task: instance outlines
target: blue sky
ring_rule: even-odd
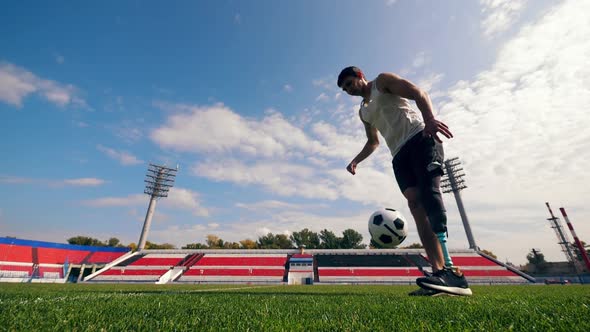
[[[174,191],[158,205],[149,240],[179,245],[204,241],[207,234],[216,234],[227,240],[253,239],[266,232],[280,233],[309,228],[314,230],[355,228],[369,238],[365,222],[373,211],[384,206],[396,208],[410,216],[392,175],[389,153],[384,145],[360,167],[356,176],[350,176],[344,169],[365,143],[364,132],[356,114],[358,100],[340,93],[334,82],[341,68],[353,64],[362,68],[370,79],[385,71],[398,73],[430,92],[438,118],[447,123],[456,137],[445,145],[449,157],[459,156],[464,163],[469,188],[462,193],[478,244],[515,263],[522,263],[532,247],[541,249],[550,260],[564,260],[548,222],[544,201],[566,207],[581,239],[590,242],[590,212],[584,198],[590,194],[583,160],[590,160],[587,108],[590,98],[587,59],[590,49],[590,25],[580,13],[588,11],[589,1],[444,1],[270,1],[102,2],[98,4],[21,2],[2,5],[0,14],[0,103],[3,162],[0,166],[0,235],[62,242],[70,236],[87,235],[105,239],[114,235],[126,243],[137,241],[149,199],[142,192],[147,162],[181,166]],[[452,247],[465,248],[467,244],[452,195],[445,197],[449,213]],[[412,224],[408,243],[419,241]]]

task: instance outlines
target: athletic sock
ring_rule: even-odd
[[[440,233],[436,233],[436,235],[438,239],[441,246],[442,252],[443,254],[445,267],[449,268],[453,268],[453,263],[447,248],[446,242],[447,242],[446,232],[442,232]]]

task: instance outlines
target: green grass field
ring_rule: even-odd
[[[573,285],[473,286],[474,295],[470,297],[415,298],[405,295],[415,287],[405,286],[324,286],[186,285],[168,285],[0,284],[0,331],[37,331],[41,330],[68,331],[177,331],[181,330],[200,331],[441,331],[590,331],[590,286]]]

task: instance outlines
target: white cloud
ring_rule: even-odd
[[[329,206],[326,204],[296,204],[283,201],[271,200],[266,200],[253,203],[236,203],[235,206],[241,208],[252,211],[267,212],[273,210],[307,210],[313,208],[324,208]]]
[[[316,166],[324,168],[328,167],[331,164],[329,160],[322,158],[315,157],[311,156],[309,156],[305,158],[308,163],[314,166]]]
[[[283,86],[283,90],[286,92],[292,92],[293,90],[293,89],[292,85],[288,84],[286,84]]]
[[[161,243],[171,243],[180,248],[180,247],[189,243],[205,243],[207,234],[217,234],[216,227],[210,227],[206,225],[198,224],[193,224],[191,225],[186,225],[182,226],[176,225],[171,225],[163,229],[153,227],[149,235],[150,241]]]
[[[316,96],[316,101],[322,102],[326,102],[330,100],[329,96],[325,93],[322,92],[317,98]]]
[[[210,107],[204,107],[184,105],[178,105],[176,109],[187,111],[189,113],[178,113],[169,117],[165,126],[159,128],[152,132],[151,138],[162,147],[188,152],[218,152],[236,149],[249,154],[256,154],[260,151],[267,155],[285,153],[284,147],[271,137],[267,137],[259,128],[256,122],[245,119],[222,104],[217,104]]]
[[[31,94],[36,93],[52,103],[62,107],[64,106],[71,105],[82,107],[86,107],[86,103],[79,95],[78,89],[72,85],[64,85],[54,81],[41,78],[23,68],[17,66],[6,62],[0,62],[0,101],[19,107],[22,107],[23,100]]]
[[[33,178],[10,176],[0,176],[0,183],[9,184],[29,184],[46,186],[53,187],[76,186],[98,186],[102,185],[107,182],[103,179],[93,178],[81,178],[58,180],[45,179]]]
[[[284,196],[296,196],[308,198],[321,198],[331,200],[336,199],[338,195],[333,183],[328,179],[322,179],[316,176],[316,172],[311,168],[304,165],[282,162],[273,162],[269,160],[257,163],[249,164],[236,160],[226,160],[221,161],[217,160],[212,160],[199,163],[192,169],[194,175],[208,178],[215,181],[227,181],[242,185],[259,185],[276,194]]]
[[[85,205],[95,207],[129,207],[141,205],[147,205],[149,201],[149,197],[144,194],[135,194],[124,197],[106,197],[88,200],[81,201]]]
[[[200,194],[189,189],[172,187],[170,190],[167,198],[161,199],[158,205],[165,209],[182,210],[190,211],[193,216],[206,217],[210,215],[208,209],[203,206],[200,199]],[[150,198],[145,194],[133,194],[122,197],[104,197],[82,201],[83,206],[84,205],[95,207],[126,207],[147,206]],[[136,210],[131,210],[133,215],[137,214]]]
[[[104,180],[95,178],[80,178],[76,179],[68,179],[63,181],[66,185],[81,186],[98,186],[104,184],[105,182]]]
[[[498,59],[492,68],[479,74],[476,80],[469,82],[463,81],[456,84],[449,92],[450,100],[441,104],[441,113],[453,123],[457,138],[450,147],[471,158],[464,157],[474,172],[473,176],[493,176],[501,173],[514,179],[526,180],[528,190],[544,188],[547,184],[529,176],[533,172],[542,178],[560,182],[581,175],[582,166],[569,160],[590,160],[590,150],[585,148],[589,133],[584,130],[590,123],[584,109],[590,100],[587,78],[590,74],[585,57],[580,55],[590,51],[590,27],[579,13],[580,9],[570,1],[547,15],[535,25],[526,27],[501,49]],[[577,31],[569,35],[567,31]]]
[[[338,78],[334,77],[327,77],[325,78],[321,78],[312,80],[312,85],[315,87],[320,88],[326,91],[327,92],[339,92],[340,90],[336,83]]]
[[[25,73],[23,78],[23,74],[18,72],[18,69],[12,65],[0,64],[0,100],[14,105],[20,107],[22,106],[22,99],[31,93],[37,91],[37,87],[31,82],[33,79]]]
[[[194,191],[184,188],[172,187],[169,192],[168,198],[163,201],[163,205],[168,207],[172,207],[181,209],[190,210],[194,216],[202,216],[204,217],[209,216],[209,211],[201,205],[200,198],[200,194]]]
[[[590,3],[581,1],[565,1],[551,10],[537,22],[526,26],[501,48],[495,64],[488,70],[481,72],[474,80],[457,82],[448,92],[449,99],[439,105],[441,116],[456,136],[447,146],[447,156],[459,156],[463,160],[468,188],[464,195],[467,206],[494,206],[472,212],[478,216],[474,223],[477,228],[495,232],[503,227],[498,221],[507,220],[506,228],[511,232],[522,223],[528,227],[519,233],[542,234],[538,238],[548,239],[545,248],[555,242],[554,235],[545,228],[547,213],[544,206],[545,201],[566,205],[577,211],[586,211],[580,215],[581,220],[590,218],[586,207],[590,189],[582,179],[587,178],[585,162],[590,159],[590,133],[586,128],[590,127],[590,119],[587,115],[587,107],[590,103],[590,70],[586,54],[590,54],[590,28],[586,13],[590,11]],[[490,247],[507,258],[513,252],[528,252],[531,244],[515,239],[514,235],[484,239]],[[515,205],[528,207],[524,211],[512,214]],[[557,248],[553,247],[551,253],[557,259],[563,259]],[[583,225],[586,234],[590,228]]]
[[[485,16],[481,24],[485,37],[493,37],[509,29],[518,19],[521,13],[524,9],[528,0],[480,0],[480,4],[482,7],[481,13]]]
[[[318,121],[311,126],[311,131],[326,148],[319,151],[319,157],[324,157],[337,158],[342,160],[349,161],[361,150],[366,141],[366,137],[361,123],[355,111],[343,114],[343,118],[340,119],[341,123],[337,125],[322,121]]]
[[[205,107],[161,103],[157,106],[172,113],[164,125],[152,132],[152,139],[165,148],[208,155],[191,168],[191,174],[218,182],[229,182],[244,186],[258,186],[270,193],[284,197],[296,197],[331,200],[346,198],[367,204],[383,204],[392,197],[396,187],[392,185],[391,157],[384,145],[368,160],[359,167],[359,174],[354,178],[345,171],[346,164],[363,148],[366,138],[355,107],[347,108],[341,105],[324,112],[336,119],[335,125],[318,120],[305,131],[286,119],[275,110],[267,111],[265,117],[258,121],[244,118],[222,104]],[[348,193],[349,189],[356,190],[363,178],[371,184],[362,194]],[[385,177],[389,180],[384,182],[382,169],[386,169]],[[232,157],[238,153],[239,158]],[[389,194],[374,194],[378,192]]]
[[[431,58],[429,54],[424,51],[417,53],[412,63],[413,68],[421,68],[427,65],[431,62]]]
[[[429,73],[427,76],[422,78],[418,80],[417,85],[418,87],[427,92],[431,94],[433,88],[437,86],[441,81],[444,78],[444,74],[440,73]]]
[[[21,177],[9,176],[0,176],[0,183],[9,184],[22,184],[31,183],[35,182],[35,180],[30,178]]]
[[[386,0],[385,2],[386,6],[390,7],[391,6],[392,6],[397,3],[398,0]]]
[[[132,165],[136,165],[144,162],[133,155],[125,151],[120,151],[100,145],[97,145],[97,149],[105,154],[109,157],[118,161],[123,165],[127,166]]]
[[[235,152],[251,156],[278,157],[290,154],[291,149],[308,150],[315,151],[323,149],[320,144],[309,139],[301,129],[294,126],[279,113],[270,112],[260,121],[245,118],[241,116],[222,104],[210,106],[173,105],[167,104],[167,109],[177,111],[168,118],[165,125],[152,131],[150,138],[162,147],[184,152],[205,153],[222,153]]]
[[[235,206],[241,208],[254,211],[265,211],[277,209],[285,209],[287,208],[292,209],[297,206],[294,204],[282,201],[272,200],[263,201],[252,203],[236,203]]]
[[[207,160],[197,163],[192,169],[192,175],[207,178],[214,181],[230,182],[243,186],[260,186],[267,191],[273,194],[285,197],[299,197],[311,199],[321,199],[331,201],[338,199],[347,199],[369,205],[403,204],[393,177],[391,166],[391,158],[385,148],[361,164],[355,177],[345,171],[346,162],[336,163],[336,168],[330,163],[324,166],[313,163],[309,165],[302,161],[296,163],[267,160],[249,163],[232,159],[221,159]],[[356,155],[352,153],[347,156],[351,159]]]

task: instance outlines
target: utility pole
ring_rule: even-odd
[[[149,163],[145,181],[146,185],[144,193],[150,195],[150,200],[144,223],[138,245],[137,250],[143,250],[145,246],[156,204],[157,199],[159,198],[168,196],[168,191],[173,187],[178,167],[175,169]]]
[[[445,175],[441,182],[441,187],[444,193],[453,192],[458,208],[464,227],[469,244],[469,249],[479,250],[479,248],[476,244],[465,210],[460,192],[460,191],[468,187],[465,184],[463,169],[457,157],[444,161]]]

